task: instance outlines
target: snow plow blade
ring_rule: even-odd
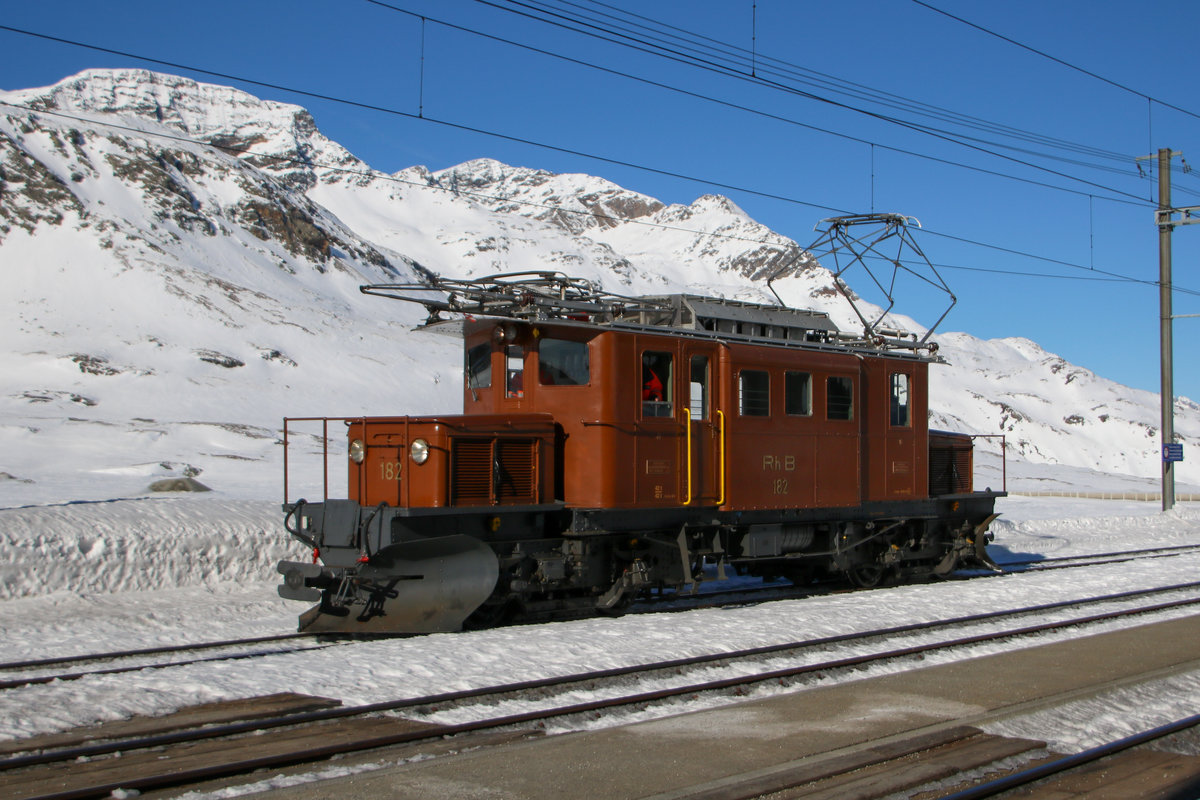
[[[1003,571],[991,558],[987,551],[986,546],[993,536],[988,531],[990,524],[1000,515],[993,513],[975,528],[974,538],[975,554],[978,561],[983,564],[986,568],[998,573]]]
[[[301,615],[299,630],[312,633],[379,634],[411,634],[460,631],[463,623],[493,592],[498,578],[498,561],[492,549],[479,540],[465,534],[417,540],[388,546],[374,555],[346,581],[352,588],[343,592],[345,604],[339,603],[338,593],[344,581],[336,580],[324,590],[322,602]]]

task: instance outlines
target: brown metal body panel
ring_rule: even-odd
[[[847,507],[870,501],[928,497],[927,363],[919,360],[888,358],[549,323],[480,321],[467,323],[465,347],[485,349],[492,376],[485,386],[465,386],[464,407],[466,415],[548,414],[558,423],[560,457],[554,486],[556,498],[578,508],[719,507],[723,510]],[[539,353],[548,339],[585,343],[589,369],[587,384],[563,385],[548,378]],[[742,413],[743,373],[750,370],[767,383],[765,414],[760,402],[759,415]],[[907,397],[907,425],[892,424],[892,376],[902,376]],[[789,374],[807,376],[806,414],[787,408]],[[843,391],[841,416],[832,412],[834,383]],[[651,399],[647,393],[652,382],[661,395]]]
[[[553,418],[547,414],[425,416],[421,417],[374,417],[348,421],[348,442],[359,438],[365,443],[365,456],[361,464],[349,463],[348,498],[368,508],[384,503],[394,507],[425,507],[497,505],[526,505],[553,502],[556,429]],[[419,438],[428,442],[428,460],[418,465],[409,455],[411,444]]]
[[[488,386],[464,387],[465,414],[548,413],[560,426],[560,499],[572,507],[603,508],[714,506],[722,498],[719,418],[720,342],[684,339],[680,337],[559,325],[483,321],[469,324],[465,334],[466,349],[490,346],[490,380]],[[586,342],[590,374],[587,385],[563,385],[545,382],[539,351],[548,338]],[[663,400],[645,399],[645,354],[670,365],[660,380]],[[521,347],[523,362],[519,391],[513,391],[511,346]],[[693,361],[702,378],[693,382]]]
[[[629,465],[632,460],[628,438],[629,421],[622,412],[620,387],[624,337],[611,331],[592,332],[588,342],[590,362],[590,383],[585,387],[541,386],[539,408],[552,412],[563,430],[562,498],[569,506],[595,508],[630,507],[636,502],[629,475]],[[571,335],[572,331],[555,335]]]
[[[727,506],[728,510],[854,506],[860,503],[860,418],[862,413],[860,361],[856,356],[746,345],[729,345],[722,366],[724,393],[721,403],[727,414]],[[769,384],[769,413],[764,416],[744,415],[740,394],[744,371],[767,372]],[[785,384],[788,371],[810,375],[810,414],[786,414]],[[827,387],[830,376],[850,380],[853,391],[850,419],[827,419]]]
[[[718,420],[719,342],[613,331],[610,365],[616,413],[604,442],[611,446],[613,470],[609,475],[616,500],[611,507],[712,507],[721,499],[721,445]]]
[[[483,414],[503,415],[536,412],[551,416],[559,426],[557,447],[562,451],[556,467],[554,497],[577,507],[617,507],[634,503],[633,496],[624,476],[629,460],[621,460],[616,433],[621,421],[616,401],[620,393],[612,389],[618,379],[617,358],[613,341],[621,338],[611,332],[582,327],[504,323],[489,320],[471,323],[464,334],[467,353],[474,347],[490,346],[491,379],[488,386],[473,388],[467,382],[464,386],[464,411],[466,415]],[[549,338],[586,344],[590,376],[586,384],[566,385],[557,381],[542,366],[539,352],[543,341]],[[513,379],[515,362],[510,359],[512,346],[520,347],[523,360],[520,381]],[[503,337],[496,335],[497,330],[506,331]]]
[[[366,447],[366,454],[361,464],[349,463],[349,484],[347,497],[365,505],[373,506],[383,502],[397,508],[404,504],[401,494],[401,479],[406,471],[404,461],[408,451],[407,434],[403,425],[384,424],[380,425],[373,422],[355,421],[350,424],[348,432],[348,441],[362,439]]]

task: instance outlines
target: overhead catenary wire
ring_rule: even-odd
[[[693,176],[565,147],[418,114],[380,105],[353,100],[194,66],[21,29],[1,24],[0,29],[169,67],[255,86],[286,92],[300,96],[447,127],[467,132],[590,159],[660,175],[694,182],[729,190],[846,215],[847,210],[777,194]]]
[[[806,84],[825,86],[835,92],[923,115],[982,131],[989,131],[1034,143],[1104,158],[1127,165],[1125,169],[1119,169],[963,134],[956,134],[969,140],[1074,165],[1130,176],[1129,166],[1131,159],[1129,155],[1034,132],[910,99],[894,93],[880,90],[762,54],[751,54],[759,61],[781,65],[784,74],[818,77]],[[737,54],[744,61],[750,51],[733,44],[716,39],[595,0],[589,0],[591,5],[607,8],[631,18],[639,19],[659,28],[680,33],[679,41],[693,42],[701,40],[712,44],[716,50]],[[568,0],[526,0],[519,5],[535,4],[546,7],[555,2],[559,5],[582,9],[581,4]],[[595,12],[614,20],[622,19],[616,15]]]
[[[1029,45],[922,0],[913,0],[914,3],[933,12],[1062,66],[1147,101],[1147,127],[1152,133],[1153,125],[1153,105],[1157,104],[1196,119],[1200,119],[1199,113],[1139,90],[1042,50]],[[1171,165],[1169,169],[1181,176],[1187,175],[1190,171],[1185,165]],[[1200,196],[1200,192],[1176,184],[1175,189],[1192,196]],[[1149,150],[1154,151],[1151,132]],[[1149,176],[1144,175],[1139,167],[1138,172],[1149,181]]]
[[[589,6],[608,9],[614,13],[592,11],[594,21],[599,16],[623,24],[625,31],[641,30],[653,41],[662,41],[662,37],[689,44],[693,52],[700,52],[696,47],[707,47],[710,54],[727,56],[728,64],[744,69],[745,63],[773,65],[778,76],[793,76],[812,85],[821,86],[838,93],[965,126],[993,132],[1128,164],[1129,157],[1121,153],[1034,132],[905,97],[896,93],[878,89],[765,54],[749,51],[740,46],[596,0],[590,0]],[[560,7],[566,6],[583,11],[584,5],[570,0],[525,0],[547,9],[555,2]],[[638,19],[644,24],[629,22]],[[758,70],[751,68],[752,76]]]
[[[1053,55],[944,10],[921,0],[911,0],[916,4],[974,29],[1066,67],[1119,89],[1197,119],[1200,119],[1200,114],[1135,89]]]
[[[758,76],[753,77],[741,70],[722,65],[714,61],[687,54],[675,48],[656,45],[629,34],[609,30],[590,22],[580,21],[562,14],[536,9],[528,3],[517,0],[502,0],[503,4],[489,0],[473,0],[478,4],[509,12],[591,37],[695,67],[756,85],[772,87],[786,93],[806,98],[892,124],[1007,161],[1141,201],[1141,196],[1109,187],[1017,158],[993,151],[965,140],[961,135],[861,108],[763,77],[761,69]],[[550,14],[558,19],[549,19],[532,12],[536,10]],[[378,0],[366,0],[376,4]]]
[[[308,91],[233,75],[226,73],[205,69],[110,48],[25,30],[0,24],[0,29],[57,42],[136,59],[171,67],[177,69],[184,69],[225,79],[239,81],[249,84],[288,92],[327,101],[341,103],[364,109],[394,114],[419,119],[426,119],[437,124],[454,125],[445,121],[426,117],[421,112],[415,115],[399,110]],[[620,165],[641,169],[645,168],[615,159],[586,154],[566,148],[559,147],[516,137],[508,137],[492,132],[466,126],[457,126],[466,131],[503,138],[520,143],[553,150],[569,154],[601,160]],[[1095,196],[1091,193],[1069,189],[1021,177],[975,167],[893,148],[887,148],[909,154],[994,175],[1063,191],[1083,196]],[[1151,202],[1136,195],[1098,184],[1019,160],[993,153],[1003,158],[1073,180],[1079,181],[1097,188],[1118,194],[1123,194],[1137,204],[1146,205]],[[879,117],[900,125],[960,144],[985,153],[990,153],[986,149],[957,140],[951,136],[946,136],[932,129],[884,117]],[[365,0],[369,3],[403,13],[421,20],[423,25],[426,20],[434,21],[440,24],[450,24],[376,0]],[[743,189],[727,184],[712,182],[712,184],[721,188],[745,191],[754,195],[755,190]],[[655,172],[670,177],[684,177],[676,173],[649,168],[648,171]],[[837,103],[818,96],[800,93],[821,101]],[[787,91],[796,91],[784,86],[767,81],[768,85],[775,85]],[[498,7],[488,0],[476,0],[476,2],[491,6]],[[844,137],[867,144],[872,142],[854,137]],[[771,199],[779,199],[778,195],[757,193]],[[1104,197],[1114,202],[1128,202],[1116,197]],[[474,33],[480,33],[460,26],[451,26],[458,29]],[[807,204],[814,207],[835,210],[818,204]],[[517,44],[509,40],[492,37],[509,44]],[[831,131],[822,131],[835,135],[842,136],[844,135]],[[576,62],[599,68],[596,64]],[[702,96],[695,93],[689,93],[707,99],[715,99]],[[663,88],[673,88],[660,84],[654,83]],[[861,112],[874,116],[873,112],[863,111]],[[537,50],[550,55],[557,55],[541,50]],[[778,119],[784,119],[773,115],[768,115]],[[852,110],[859,110],[852,107],[846,107]],[[739,74],[734,77],[744,77]],[[797,121],[785,120],[791,122]]]
[[[100,51],[204,74],[244,83],[261,86],[319,99],[346,104],[356,107],[453,127],[489,136],[494,136],[535,146],[543,146],[538,143],[467,126],[463,126],[429,117],[419,117],[407,112],[313,92],[191,66],[89,44],[74,41],[44,34],[32,33],[33,36]],[[967,243],[986,248],[993,249],[1045,262],[1068,266],[1072,268],[1093,271],[1089,267],[1016,250],[958,237],[948,237]],[[779,196],[770,198],[801,204],[842,215],[849,213],[847,210]],[[616,161],[602,157],[560,149],[552,146],[548,148],[614,163],[619,163],[640,170],[638,165]],[[682,175],[675,175],[681,178],[692,181],[712,185],[708,180]],[[8,30],[19,33],[27,34],[28,32],[0,24],[0,30]],[[1117,276],[1124,280],[1141,284],[1146,282],[1130,276]],[[718,236],[723,234],[694,231],[690,233]],[[928,229],[924,229],[928,234],[943,235]],[[1192,291],[1176,287],[1177,291],[1192,293]],[[195,141],[184,137],[177,137],[184,141]],[[49,112],[33,109],[25,109],[45,113]],[[737,187],[727,186],[733,190],[738,191]],[[661,170],[650,170],[663,174]],[[749,240],[761,243],[761,240]]]
[[[904,97],[895,93],[877,89],[760,53],[748,51],[744,48],[597,0],[585,0],[592,6],[609,9],[615,13],[591,12],[613,20],[638,19],[648,24],[642,30],[655,30],[680,41],[709,43],[717,51],[736,54],[744,61],[750,56],[760,62],[779,65],[785,72],[802,76],[813,76],[813,85],[823,85],[835,92],[863,98],[887,106],[902,109],[965,126],[994,132],[1020,139],[1082,154],[1088,154],[1129,165],[1131,157],[1126,154],[1022,129]],[[1129,169],[1122,170],[1004,144],[993,141],[993,145],[1081,166],[1129,175]],[[581,3],[570,0],[525,0],[524,4],[533,3],[545,7],[552,3],[583,10]],[[1181,167],[1172,167],[1176,171],[1187,172]],[[1154,100],[1169,106],[1165,101]]]
[[[452,30],[470,34],[493,41],[651,86],[754,115],[888,151],[970,171],[1084,197],[1097,197],[1096,193],[1062,186],[894,146],[833,130],[692,90],[668,84],[621,70],[530,45],[483,31],[414,12],[381,0],[364,0],[368,3],[419,19],[424,23],[432,22]],[[1149,207],[1154,207],[1151,201],[1129,193],[1127,197],[1099,196],[1110,202]],[[1109,167],[1098,167],[1081,162],[1069,162],[1081,166],[1087,166],[1123,174],[1128,173]]]
[[[982,131],[988,131],[1032,143],[1107,159],[1127,165],[1125,170],[961,133],[953,134],[961,139],[1069,164],[1133,177],[1129,168],[1133,161],[1129,155],[1038,133],[925,103],[834,76],[760,53],[596,0],[588,0],[591,6],[609,9],[615,13],[591,10],[584,12],[584,6],[571,0],[503,0],[510,4],[554,14],[564,20],[571,20],[571,12],[557,13],[567,6],[593,16],[580,18],[585,22],[598,23],[603,17],[619,25],[618,33],[642,35],[646,42],[664,44],[667,38],[679,44],[682,52],[694,54],[706,53],[733,69],[748,72],[751,77],[769,73],[780,77],[793,76],[806,85],[822,86],[838,93]],[[972,166],[909,152],[908,154],[952,164],[967,169],[979,169]],[[1004,173],[981,170],[1016,180],[1029,180]],[[1094,197],[1094,193],[1055,187],[1061,190]],[[1196,191],[1177,185],[1179,191],[1195,196],[1200,196]],[[778,69],[772,73],[769,67],[764,71],[760,64],[777,65]],[[852,140],[856,137],[829,131],[823,131]],[[490,0],[475,0],[481,4],[496,7]],[[1142,179],[1150,179],[1137,170]],[[595,29],[604,30],[601,22]],[[630,20],[642,20],[645,25]]]

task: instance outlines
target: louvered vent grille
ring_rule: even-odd
[[[536,450],[536,442],[528,440],[501,440],[496,442],[496,449],[500,470],[496,488],[499,502],[526,503],[536,502],[535,454]]]
[[[451,491],[453,505],[491,505],[492,467],[492,440],[469,440],[457,439],[453,442]]]
[[[970,446],[943,446],[931,445],[929,462],[930,468],[929,486],[931,496],[965,493],[972,491],[972,452]]]
[[[471,439],[455,438],[452,444],[451,469],[451,504],[461,506],[538,503],[537,463],[538,441],[534,439]]]

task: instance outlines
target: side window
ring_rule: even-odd
[[[696,355],[691,357],[690,366],[689,393],[689,410],[694,421],[707,420],[709,416],[708,408],[709,404],[708,394],[709,390],[709,360],[706,356]]]
[[[550,338],[542,338],[538,346],[539,358],[539,383],[543,385],[588,385],[590,378],[589,352],[587,343]]]
[[[524,348],[520,345],[506,345],[505,350],[506,393],[508,398],[523,398]]]
[[[890,377],[890,425],[907,427],[911,425],[909,395],[909,375],[902,373],[893,373]]]
[[[466,353],[466,363],[465,367],[467,379],[467,385],[469,389],[480,389],[491,388],[491,343],[485,342],[469,349]]]
[[[642,414],[646,417],[673,417],[673,402],[672,389],[673,383],[672,354],[663,352],[645,351],[642,355]]]
[[[793,416],[812,416],[812,387],[811,374],[806,372],[797,372],[787,371],[785,375],[785,414]]]
[[[853,415],[853,379],[848,377],[840,377],[835,376],[827,378],[827,420],[851,420]]]
[[[768,416],[770,412],[769,393],[769,372],[757,370],[742,370],[739,374],[739,397],[740,415],[745,416]]]

